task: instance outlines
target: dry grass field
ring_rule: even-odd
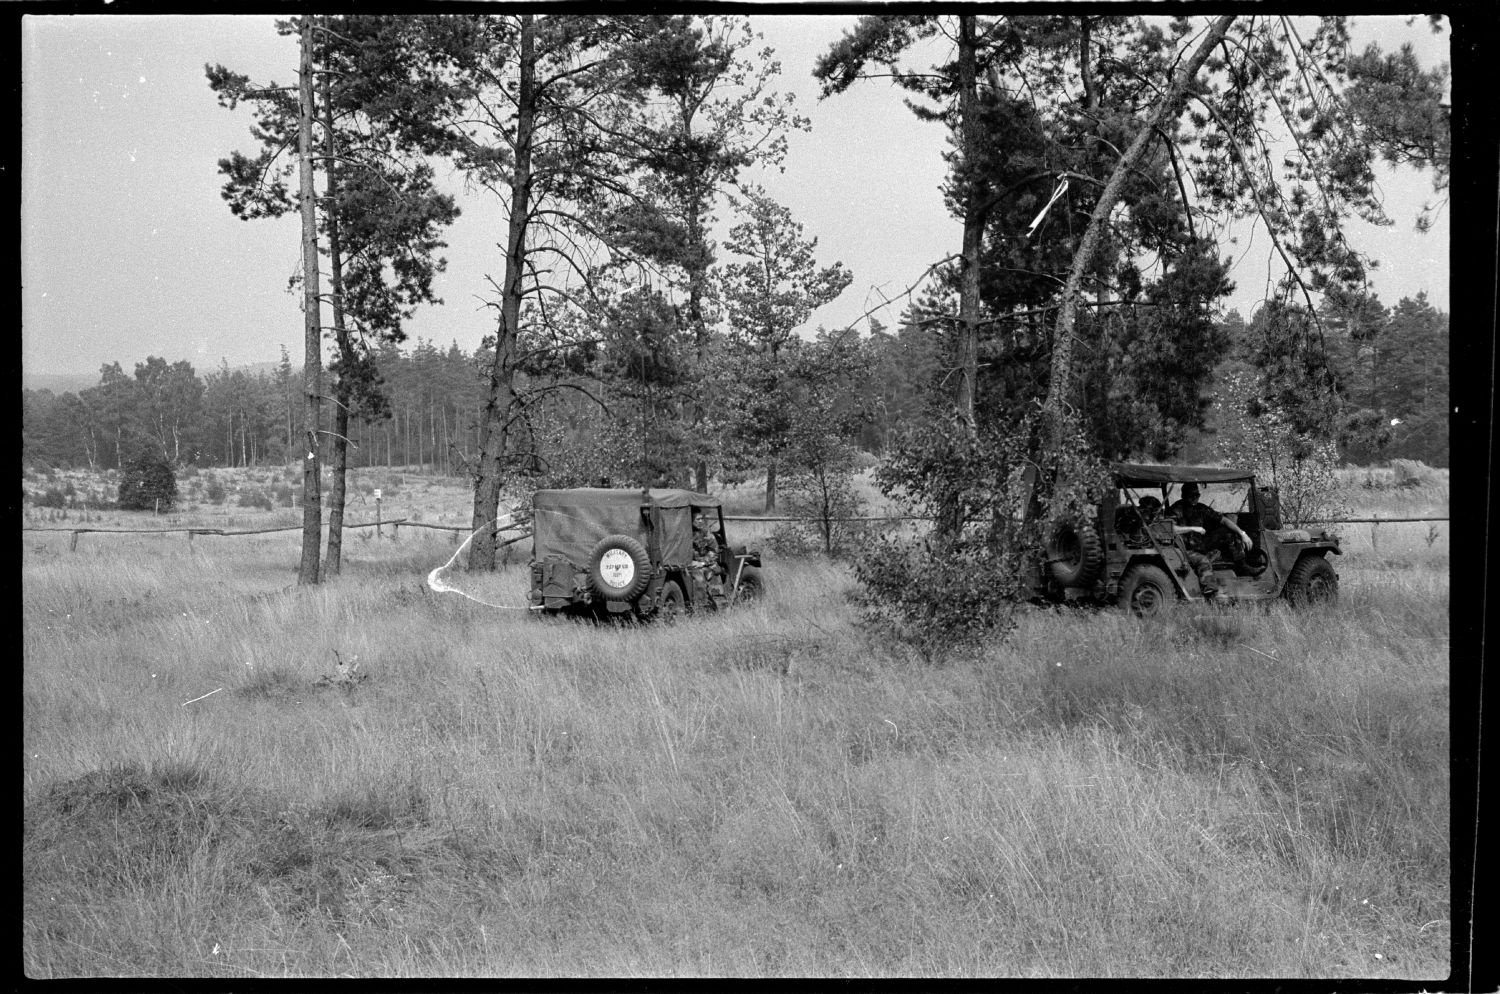
[[[296,589],[297,532],[248,537],[120,534],[23,533],[23,967],[29,977],[832,976],[1445,978],[1450,972],[1449,563],[1447,525],[1347,525],[1341,603],[1327,611],[1189,609],[1147,624],[1113,611],[1031,610],[1012,639],[973,660],[928,667],[868,630],[847,600],[849,569],[819,559],[767,561],[765,601],[669,627],[601,627],[532,618],[524,607],[526,543],[494,577],[455,577],[477,600],[429,591],[424,577],[457,549],[457,536],[408,528],[346,535],[344,575],[318,588]],[[272,491],[284,473],[218,473],[224,504],[207,503],[207,473],[182,482],[185,508],[169,516],[30,508],[31,527],[267,527],[297,524],[297,511],[240,506],[236,492]],[[349,521],[374,519],[368,488],[383,488],[383,517],[462,525],[468,498],[459,483],[381,470],[359,473]],[[1356,515],[1446,514],[1446,472],[1410,488],[1350,486]],[[758,507],[749,486],[729,495],[735,512]],[[763,524],[736,529],[733,540],[766,538]]]

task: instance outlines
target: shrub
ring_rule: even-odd
[[[206,474],[205,498],[213,505],[222,505],[227,497],[226,489],[220,480],[212,474]]]
[[[63,490],[56,487],[48,487],[40,496],[35,499],[35,503],[38,507],[59,509],[67,506],[67,499]]]
[[[170,510],[175,504],[178,493],[174,470],[168,461],[154,454],[142,454],[131,460],[123,472],[118,491],[118,506],[125,510]]]
[[[239,506],[264,510],[275,510],[275,505],[270,495],[261,490],[247,490],[240,493],[238,500]]]
[[[988,642],[1001,640],[1014,630],[1019,591],[1020,557],[1015,551],[980,542],[959,543],[937,551],[923,541],[881,539],[856,562],[856,575],[862,587],[853,597],[874,625],[917,649],[927,663],[936,662],[949,653],[978,650]]]
[[[801,538],[795,541],[790,533],[782,536],[789,545],[806,544],[829,555],[846,554],[856,547],[863,535],[862,523],[848,520],[864,513],[864,503],[854,487],[852,479],[853,449],[831,434],[798,433],[811,437],[799,438],[794,450],[800,462],[789,467],[781,485],[784,508],[790,515],[805,519],[777,529],[778,535],[784,531],[801,533]]]
[[[293,506],[293,488],[283,483],[277,485],[274,489],[275,501],[278,506]]]
[[[935,529],[931,542],[914,539],[881,541],[874,544],[854,563],[861,589],[854,596],[870,622],[916,648],[930,662],[950,651],[969,650],[1006,638],[1015,627],[1015,613],[1022,592],[1020,580],[1041,550],[1042,515],[1023,513],[1032,497],[1026,448],[1034,426],[1029,419],[1012,431],[989,427],[973,435],[961,423],[934,421],[903,432],[891,446],[889,459],[875,472],[881,492],[937,521],[945,516],[957,524],[947,536]],[[1099,468],[1091,459],[1077,424],[1064,425],[1066,442],[1055,456],[1051,486],[1052,504],[1058,514],[1076,513],[1099,486]]]
[[[1394,474],[1396,487],[1411,488],[1425,486],[1432,483],[1434,475],[1432,469],[1421,461],[1405,459],[1392,459],[1390,464]]]

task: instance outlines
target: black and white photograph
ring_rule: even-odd
[[[1494,11],[1201,4],[663,5],[429,4],[404,13],[328,13],[293,5],[205,15],[123,1],[16,4],[22,416],[22,956],[27,981],[117,978],[240,986],[275,980],[822,978],[1322,984],[1325,990],[1485,990],[1472,957],[1478,676],[1480,599],[1490,533],[1449,528],[1451,444],[1470,507],[1489,506],[1463,467],[1490,448],[1465,384],[1493,364],[1493,251],[1470,252],[1465,233],[1494,227],[1494,109],[1468,111]]]

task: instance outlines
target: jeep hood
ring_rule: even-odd
[[[1251,471],[1231,468],[1192,466],[1171,466],[1125,463],[1111,465],[1110,469],[1118,486],[1137,487],[1173,483],[1219,483],[1252,481],[1255,474]]]

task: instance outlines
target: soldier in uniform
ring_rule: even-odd
[[[1201,492],[1198,484],[1190,482],[1183,485],[1181,498],[1172,505],[1169,512],[1183,529],[1191,529],[1185,539],[1190,562],[1200,579],[1200,586],[1211,572],[1213,563],[1221,556],[1234,564],[1237,570],[1243,565],[1245,554],[1252,544],[1250,537],[1231,516],[1222,514],[1200,500]],[[1237,537],[1243,545],[1236,545],[1230,535]]]
[[[693,561],[692,566],[697,574],[705,582],[708,595],[717,602],[724,597],[724,589],[720,572],[719,541],[709,528],[705,516],[700,512],[693,515]]]

